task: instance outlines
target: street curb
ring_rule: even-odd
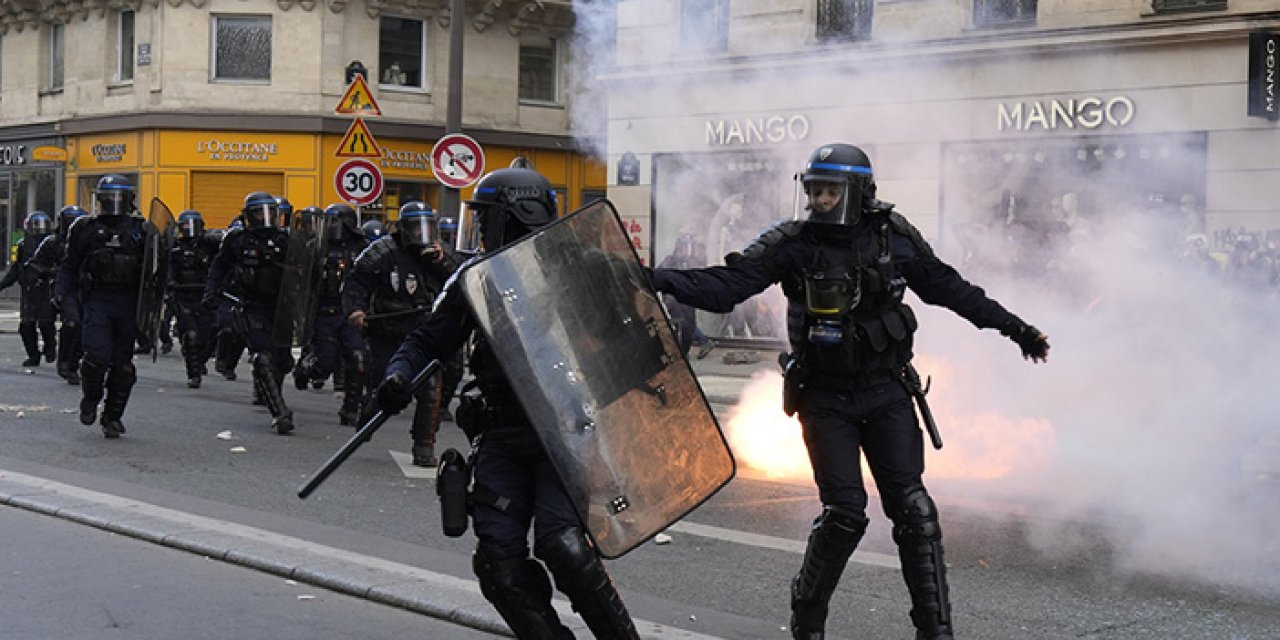
[[[0,468],[0,504],[37,512],[271,574],[422,614],[485,632],[508,637],[513,635],[482,594],[475,580],[464,579],[218,519],[205,517]],[[634,620],[642,638],[657,640],[715,640],[719,638],[650,622]],[[566,601],[553,601],[564,623],[576,634],[591,634]]]

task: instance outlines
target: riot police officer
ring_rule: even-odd
[[[92,425],[97,417],[98,403],[105,397],[101,418],[102,431],[106,438],[117,438],[126,431],[121,420],[137,376],[132,360],[137,331],[138,296],[143,273],[146,234],[142,217],[135,215],[135,186],[124,176],[111,174],[101,177],[95,188],[96,214],[78,219],[71,227],[67,242],[66,254],[56,281],[58,305],[64,309],[75,300],[80,301],[84,357],[80,366],[82,397],[79,417],[82,424]]]
[[[217,306],[214,313],[215,335],[213,353],[215,371],[229,381],[238,379],[235,370],[246,347],[244,337],[236,326],[233,316],[232,302],[224,298],[216,301]],[[242,217],[237,214],[218,238],[218,247],[232,231],[244,229]],[[226,282],[220,284],[223,288]],[[208,290],[206,281],[206,295]]]
[[[361,226],[361,231],[369,245],[377,240],[387,235],[387,231],[384,225],[380,220],[375,219],[371,219],[364,222]]]
[[[724,266],[685,270],[655,269],[652,274],[655,288],[695,307],[722,313],[777,282],[788,300],[787,323],[792,352],[786,363],[784,409],[799,416],[823,507],[812,528],[802,566],[791,584],[792,636],[799,640],[823,639],[829,600],[849,557],[867,529],[867,497],[859,464],[860,454],[865,454],[886,514],[890,518],[912,604],[911,616],[919,639],[950,639],[952,627],[938,510],[923,484],[923,440],[912,404],[912,336],[917,327],[915,314],[901,299],[908,286],[925,302],[947,307],[981,328],[996,328],[1019,345],[1025,358],[1044,362],[1050,349],[1045,335],[999,305],[938,258],[918,231],[889,203],[878,200],[870,160],[858,147],[831,143],[813,151],[799,179],[809,218],[779,223],[766,231],[743,251],[726,257]]]
[[[323,211],[324,254],[320,256],[316,311],[310,346],[293,373],[297,389],[305,389],[310,379],[322,380],[337,370],[340,358],[344,368],[343,401],[338,415],[340,424],[353,425],[358,422],[369,365],[369,352],[360,328],[347,322],[343,307],[342,287],[356,258],[365,249],[366,241],[358,226],[355,209],[345,204],[331,204]]]
[[[220,238],[206,234],[202,213],[195,210],[184,210],[177,218],[177,240],[169,254],[169,308],[176,317],[176,325],[186,369],[188,388],[199,388],[206,370],[213,330],[213,310],[206,308],[202,301],[211,262],[218,250]]]
[[[22,366],[36,366],[40,364],[42,352],[47,362],[54,362],[57,353],[55,311],[51,303],[50,280],[41,277],[40,271],[29,266],[40,244],[52,233],[52,219],[45,211],[33,210],[25,217],[23,225],[24,235],[17,248],[16,259],[0,282],[0,291],[19,282],[21,291],[18,330],[27,354]],[[43,338],[43,351],[39,341]]]
[[[291,345],[282,343],[274,331],[289,242],[289,231],[283,227],[277,200],[265,191],[246,194],[242,211],[244,230],[233,230],[224,238],[209,270],[203,302],[208,309],[218,308],[224,287],[243,302],[243,308],[231,310],[233,315],[241,314],[243,338],[251,354],[250,359],[255,390],[266,405],[273,418],[272,426],[279,434],[288,434],[294,429],[293,414],[285,402],[281,387],[284,375],[292,368]]]
[[[359,256],[343,293],[343,298],[347,319],[352,326],[365,328],[372,355],[371,375],[374,380],[382,380],[388,363],[405,335],[422,322],[456,265],[453,255],[440,246],[434,211],[422,202],[412,201],[401,206],[396,232],[374,243]],[[441,416],[439,376],[419,391],[411,428],[413,465],[432,467],[437,464],[434,447]]]
[[[83,353],[81,347],[81,325],[79,300],[67,298],[60,307],[56,295],[56,279],[65,254],[67,238],[72,224],[78,219],[86,215],[85,210],[77,205],[67,205],[58,211],[57,233],[49,235],[40,243],[28,265],[47,286],[51,297],[50,303],[57,311],[61,319],[57,341],[56,367],[58,375],[72,385],[80,385],[79,363]]]
[[[543,567],[530,556],[528,532],[533,527],[533,556],[541,560],[597,638],[638,638],[637,632],[595,548],[586,536],[566,488],[554,468],[488,341],[476,329],[477,323],[453,277],[446,286],[430,316],[406,338],[388,366],[386,378],[376,391],[377,402],[386,411],[399,411],[412,400],[409,380],[432,359],[444,361],[474,336],[468,363],[485,402],[483,424],[469,423],[471,428],[483,431],[473,457],[475,495],[499,496],[492,500],[477,500],[470,511],[478,541],[472,564],[482,591],[519,638],[573,638],[551,605],[551,584]],[[468,203],[477,217],[484,248],[493,251],[554,220],[558,208],[548,180],[531,169],[507,168],[491,172],[476,184],[475,198]]]

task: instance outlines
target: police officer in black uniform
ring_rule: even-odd
[[[215,335],[213,349],[213,354],[215,371],[229,381],[238,379],[235,370],[246,347],[244,337],[236,326],[233,316],[232,302],[224,298],[215,301],[217,305],[214,314]],[[219,248],[223,240],[234,231],[244,229],[243,218],[238,215],[231,220],[219,239]],[[227,287],[229,283],[220,283],[220,289]],[[206,300],[209,289],[206,281]],[[232,274],[228,273],[223,276],[228,277]]]
[[[322,380],[338,369],[340,358],[344,368],[344,397],[338,414],[341,425],[355,425],[358,421],[369,368],[368,348],[360,328],[346,321],[346,315],[343,311],[343,285],[357,257],[366,248],[366,241],[358,226],[356,211],[347,204],[331,204],[324,210],[325,254],[320,257],[316,312],[310,346],[293,373],[297,389],[305,389],[310,379]]]
[[[283,227],[276,197],[264,192],[251,192],[245,198],[242,213],[245,228],[231,231],[224,238],[209,270],[205,288],[204,305],[210,309],[218,309],[224,288],[243,301],[243,315],[246,327],[244,339],[251,354],[250,359],[255,390],[265,403],[273,418],[272,426],[280,434],[288,434],[294,429],[293,414],[285,402],[281,387],[284,375],[291,369],[293,363],[290,345],[276,345],[273,333],[289,240],[289,230]]]
[[[40,364],[42,352],[40,341],[43,337],[43,354],[48,362],[54,362],[57,352],[56,332],[56,312],[51,302],[50,280],[42,278],[40,270],[31,268],[30,263],[40,245],[53,232],[53,221],[45,211],[34,210],[27,215],[23,223],[24,237],[18,244],[15,261],[0,281],[0,290],[19,283],[21,292],[18,330],[27,354],[22,366],[36,366]]]
[[[551,584],[542,565],[530,555],[528,533],[533,526],[533,556],[542,561],[596,638],[638,638],[637,632],[597,552],[585,534],[569,496],[486,338],[476,330],[478,322],[463,299],[455,277],[449,281],[427,320],[407,336],[387,368],[387,376],[376,392],[377,403],[386,411],[399,411],[411,401],[410,379],[431,360],[446,360],[475,335],[468,362],[484,400],[483,421],[467,427],[483,431],[472,459],[476,495],[492,495],[498,499],[476,501],[470,510],[478,543],[472,561],[482,592],[520,639],[562,639],[575,637],[561,622],[551,603]],[[495,250],[554,220],[558,209],[548,180],[530,168],[506,168],[492,172],[477,182],[474,199],[467,203],[476,212],[485,249]]]
[[[65,258],[56,281],[58,306],[65,309],[76,300],[80,301],[84,357],[80,366],[82,393],[79,418],[84,425],[92,425],[97,418],[98,403],[105,397],[101,419],[102,432],[106,438],[117,438],[126,431],[121,421],[137,375],[132,359],[138,333],[136,321],[139,289],[141,284],[146,234],[141,216],[136,215],[134,185],[124,176],[112,174],[101,177],[95,188],[96,214],[76,220],[69,233]]]
[[[206,362],[209,356],[214,324],[213,310],[206,308],[202,303],[211,263],[218,250],[220,238],[206,233],[203,217],[197,210],[184,210],[177,218],[177,239],[169,254],[169,305],[176,318],[176,325],[186,369],[188,388],[199,388],[206,371]]]
[[[367,244],[371,244],[377,240],[388,234],[385,226],[380,220],[374,219],[370,219],[361,224],[361,231],[365,238]]]
[[[829,601],[847,561],[867,529],[867,496],[860,469],[860,453],[865,455],[878,488],[884,513],[890,518],[912,604],[911,617],[920,640],[951,639],[953,632],[937,508],[923,485],[923,441],[903,372],[912,358],[912,335],[917,327],[915,315],[901,299],[908,286],[926,303],[947,307],[980,328],[996,328],[1019,345],[1025,358],[1044,362],[1050,349],[1046,336],[1002,307],[937,257],[922,236],[891,204],[877,200],[870,160],[858,147],[833,143],[814,150],[800,178],[807,199],[808,219],[778,223],[741,252],[728,255],[725,265],[685,271],[657,269],[652,272],[655,288],[695,307],[722,313],[777,282],[788,300],[788,335],[793,352],[787,362],[785,410],[798,412],[824,510],[813,523],[803,564],[791,583],[792,635],[798,640],[823,639]]]
[[[422,202],[410,201],[401,206],[396,232],[373,243],[358,258],[343,293],[344,306],[350,326],[365,328],[372,356],[371,379],[382,381],[388,363],[406,334],[421,323],[457,264],[452,252],[444,249],[438,242],[438,229],[434,211]],[[411,428],[413,465],[426,467],[437,466],[434,445],[441,418],[439,377],[419,390]]]
[[[88,213],[77,205],[66,205],[58,212],[57,233],[47,236],[37,248],[28,265],[47,286],[51,297],[50,303],[57,311],[61,319],[57,340],[58,344],[56,360],[57,374],[72,385],[80,385],[79,365],[82,355],[80,309],[79,300],[67,299],[60,307],[56,295],[56,279],[66,251],[66,240],[73,222]]]

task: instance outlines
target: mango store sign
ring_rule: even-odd
[[[770,115],[753,118],[733,118],[704,121],[704,138],[706,144],[714,146],[735,146],[755,144],[777,144],[786,142],[806,140],[811,130],[810,120],[804,115],[795,114],[791,115]]]
[[[1133,100],[1123,95],[1107,98],[1090,96],[1081,98],[1056,99],[1045,101],[1002,103],[997,104],[997,130],[1002,131],[1012,130],[1017,131],[1072,129],[1095,129],[1105,125],[1120,127],[1127,125],[1133,120],[1137,109]]]

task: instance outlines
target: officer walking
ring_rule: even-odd
[[[573,639],[551,605],[551,584],[542,565],[530,557],[528,534],[533,527],[533,556],[541,560],[554,576],[556,587],[567,595],[596,638],[639,638],[634,625],[595,548],[586,536],[567,491],[487,340],[477,329],[477,321],[452,278],[445,287],[431,315],[407,336],[387,367],[387,376],[376,390],[377,405],[389,412],[401,411],[412,399],[410,379],[432,360],[445,361],[474,335],[469,364],[485,402],[482,423],[470,423],[468,428],[483,431],[473,457],[475,495],[497,496],[496,500],[478,500],[470,510],[478,542],[472,563],[483,593],[520,639]],[[558,209],[548,180],[530,168],[506,168],[490,173],[476,184],[475,199],[467,203],[476,213],[484,248],[492,252],[553,221]]]
[[[251,192],[245,198],[242,213],[245,228],[231,231],[225,236],[208,272],[203,303],[209,310],[218,308],[224,287],[243,301],[243,309],[231,313],[243,313],[245,328],[244,339],[251,354],[250,359],[255,390],[265,403],[273,419],[272,426],[280,434],[288,434],[294,429],[293,414],[285,402],[281,387],[284,375],[292,368],[291,345],[278,343],[273,333],[289,243],[289,231],[283,227],[277,201],[272,195],[264,192]]]
[[[187,210],[180,213],[177,219],[177,240],[169,254],[169,275],[170,309],[176,317],[176,324],[187,374],[187,387],[199,388],[207,371],[206,364],[210,351],[214,323],[213,310],[206,308],[202,303],[210,265],[219,248],[219,238],[206,234],[203,217],[199,211]]]
[[[355,210],[347,204],[330,204],[323,213],[325,235],[324,252],[320,257],[316,312],[312,337],[307,352],[293,372],[295,384],[299,390],[305,389],[310,380],[322,380],[337,371],[340,359],[344,366],[344,397],[338,414],[340,425],[354,425],[358,423],[369,364],[368,348],[360,327],[347,323],[343,308],[342,287],[357,257],[365,249],[366,241],[359,227]]]
[[[787,363],[785,410],[798,413],[823,508],[814,522],[802,566],[791,583],[792,637],[798,640],[823,639],[829,601],[847,561],[867,529],[867,495],[858,459],[864,453],[878,488],[884,513],[890,518],[912,604],[911,616],[919,640],[951,639],[953,631],[937,507],[923,485],[923,440],[907,386],[916,316],[901,299],[908,286],[925,302],[949,308],[980,328],[995,328],[1018,344],[1025,358],[1045,362],[1050,348],[1046,336],[999,305],[936,256],[921,234],[889,203],[878,200],[870,160],[858,147],[831,143],[813,151],[799,179],[807,200],[808,219],[782,222],[769,229],[743,251],[726,256],[725,265],[685,271],[656,269],[652,273],[655,288],[695,307],[722,313],[777,282],[788,300],[788,338],[793,350]]]
[[[342,296],[349,326],[365,328],[372,355],[370,371],[373,380],[382,380],[388,364],[405,335],[421,324],[457,263],[451,252],[441,248],[435,212],[422,202],[410,201],[401,206],[396,231],[370,245],[357,259]],[[441,419],[439,375],[418,392],[411,430],[413,465],[433,468],[438,463],[433,448]]]
[[[18,330],[27,354],[22,366],[36,366],[40,364],[42,352],[40,340],[43,337],[43,354],[47,362],[54,362],[57,353],[55,320],[56,312],[51,303],[50,281],[41,277],[40,270],[31,268],[30,263],[40,244],[52,233],[52,220],[46,212],[36,210],[29,213],[23,221],[24,235],[17,248],[16,259],[0,282],[0,292],[18,282],[21,292]]]
[[[79,365],[83,352],[81,346],[81,315],[79,301],[75,299],[66,299],[60,307],[58,303],[56,281],[66,250],[66,241],[72,224],[81,217],[87,215],[84,209],[76,205],[66,205],[58,212],[57,233],[49,235],[40,243],[28,265],[46,285],[50,294],[50,303],[62,318],[57,340],[58,344],[56,360],[57,374],[72,385],[80,385]]]
[[[142,278],[146,235],[141,217],[135,214],[135,187],[125,176],[110,174],[99,179],[95,190],[96,214],[76,220],[69,232],[65,258],[56,281],[58,306],[64,309],[78,300],[81,306],[84,356],[80,366],[82,393],[79,418],[82,424],[91,425],[97,418],[98,404],[106,393],[100,422],[105,438],[117,438],[126,431],[121,421],[136,378],[136,369],[132,361],[138,331],[136,322],[139,290]]]
[[[234,322],[232,302],[224,298],[215,301],[217,305],[214,314],[214,320],[216,336],[214,340],[214,361],[215,371],[229,381],[237,380],[236,368],[245,349],[244,337]],[[244,229],[242,217],[237,215],[228,225],[218,239],[219,251],[223,240],[234,231]],[[208,286],[210,283],[206,282],[206,300],[209,290]],[[219,291],[228,284],[224,282],[220,284]]]

